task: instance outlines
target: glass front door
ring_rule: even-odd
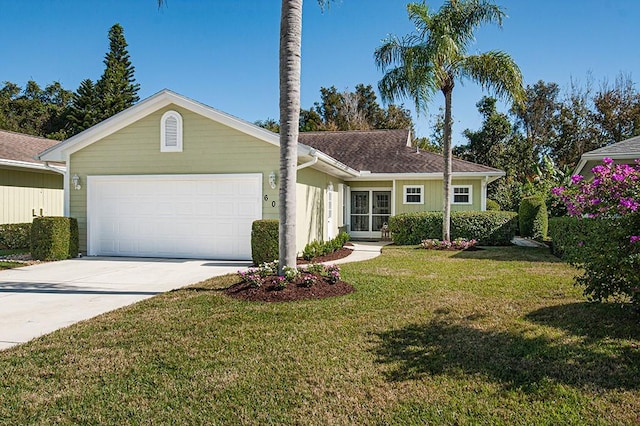
[[[381,229],[384,223],[388,223],[391,210],[391,191],[365,190],[356,191],[352,189],[351,194],[351,202],[350,229],[352,237],[371,238],[379,238]]]

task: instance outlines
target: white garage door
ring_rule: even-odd
[[[117,256],[229,259],[251,259],[250,235],[252,222],[262,217],[261,201],[262,191],[262,174],[244,174],[240,175],[156,175],[134,176],[89,176],[87,184],[88,198],[87,209],[88,255]]]

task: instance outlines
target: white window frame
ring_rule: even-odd
[[[403,204],[408,204],[419,205],[424,204],[424,185],[403,185]],[[409,195],[414,196],[419,195],[419,201],[407,201],[407,198]],[[413,193],[406,192],[410,189],[420,189],[419,194]]]
[[[164,113],[160,121],[160,131],[161,135],[160,140],[160,148],[161,152],[183,152],[183,122],[182,117],[177,111],[171,110]],[[166,121],[170,118],[174,118],[177,122],[177,137],[176,146],[166,146]]]
[[[454,205],[469,205],[473,204],[473,186],[471,185],[452,185],[451,190],[451,204]],[[455,202],[455,189],[461,189],[463,188],[468,189],[468,201],[466,202]],[[461,195],[463,194],[458,194]]]

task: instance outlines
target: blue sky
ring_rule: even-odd
[[[102,61],[108,49],[107,32],[118,21],[124,28],[142,99],[167,88],[248,121],[278,117],[278,51],[280,2],[275,0],[168,0],[167,6],[159,10],[155,0],[0,0],[0,82],[11,81],[22,86],[31,78],[43,86],[58,79],[66,89],[75,90],[84,78],[99,79],[104,67]],[[557,82],[563,88],[567,88],[572,78],[584,85],[590,73],[597,86],[604,78],[613,81],[620,72],[629,73],[635,82],[640,76],[640,52],[637,29],[640,18],[640,0],[497,0],[509,16],[502,28],[486,27],[478,31],[473,53],[498,48],[509,53],[521,67],[526,85],[541,80]],[[322,13],[315,0],[305,0],[303,12],[302,107],[308,108],[319,99],[319,88],[335,85],[338,90],[353,89],[357,83],[376,85],[382,74],[374,65],[373,52],[388,34],[405,35],[413,29],[405,11],[407,0],[336,0]],[[464,142],[461,132],[466,128],[478,129],[481,120],[474,105],[484,95],[479,87],[470,82],[454,89],[454,143]],[[414,115],[418,137],[430,134],[429,117]],[[429,111],[435,113],[442,102],[438,94]],[[442,1],[427,2],[437,9]]]

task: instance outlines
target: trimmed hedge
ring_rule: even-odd
[[[31,223],[18,223],[16,224],[4,224],[0,225],[0,249],[28,249],[30,246]]]
[[[537,239],[542,239],[547,237],[548,229],[548,215],[545,200],[538,196],[524,197],[520,204],[518,213],[519,217],[519,224],[520,236],[525,237],[529,237]]]
[[[278,259],[279,255],[279,221],[276,219],[263,219],[252,222],[251,240],[252,258],[255,265],[259,265],[266,262],[271,262]]]
[[[451,239],[461,238],[477,240],[479,245],[508,245],[516,234],[518,226],[518,217],[515,212],[495,211],[475,212],[451,212]],[[442,212],[421,212],[419,213],[409,213],[392,216],[389,221],[389,227],[394,243],[400,245],[413,245],[418,244],[425,239],[442,239]]]
[[[551,217],[549,221],[548,233],[551,240],[551,252],[558,257],[563,258],[566,251],[578,246],[579,243],[584,241],[587,234],[591,233],[592,229],[596,227],[597,223],[589,219],[579,219],[575,217]]]
[[[78,257],[78,243],[79,241],[77,220],[75,218],[59,217],[36,217],[33,222],[30,235],[31,245],[31,254],[34,259],[41,260],[59,260]]]
[[[640,243],[633,238],[640,234],[640,211],[618,217],[608,218],[585,218],[563,217],[550,219],[550,234],[552,238],[553,252],[571,265],[578,267],[581,272],[576,278],[576,284],[584,286],[584,294],[591,300],[602,301],[614,297],[623,301],[627,298],[640,310]]]

